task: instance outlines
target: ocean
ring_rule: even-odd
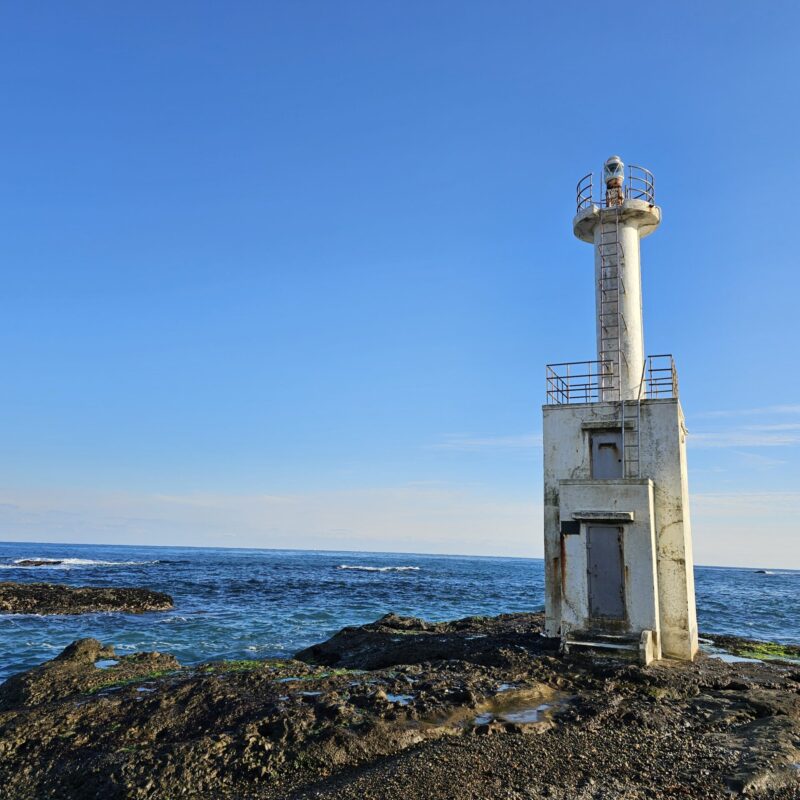
[[[184,664],[208,660],[290,656],[305,646],[325,639],[344,626],[367,623],[391,611],[437,621],[473,615],[540,610],[545,599],[542,559],[500,558],[372,553],[12,543],[0,543],[0,581],[63,583],[76,586],[141,586],[169,593],[175,600],[174,611],[143,614],[102,613],[73,616],[0,615],[0,679],[57,655],[71,640],[91,636],[114,646],[119,654],[155,650],[172,653]],[[696,567],[695,574],[700,632],[730,634],[794,644],[800,643],[800,571],[774,570],[766,573],[744,568]],[[25,559],[62,560],[60,565],[21,568],[16,562]]]

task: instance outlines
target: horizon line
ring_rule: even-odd
[[[0,540],[0,545],[10,544],[19,545],[23,544],[56,546],[89,547],[147,548],[160,549],[229,550],[240,550],[256,552],[311,553],[374,555],[412,556],[446,558],[511,559],[515,560],[544,561],[543,556],[486,555],[461,553],[428,553],[413,551],[353,550],[333,550],[305,548],[235,547],[223,545],[218,546],[134,544],[83,542],[57,542],[14,540]],[[694,563],[694,568],[714,569],[777,570],[784,572],[800,572],[798,568],[756,565],[746,567],[721,564],[702,564]]]

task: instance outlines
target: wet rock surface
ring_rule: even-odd
[[[88,638],[74,641],[57,657],[39,666],[11,677],[0,685],[0,711],[21,707],[33,707],[56,701],[63,701],[78,695],[91,695],[131,683],[140,683],[146,680],[165,675],[180,669],[179,663],[172,655],[156,653],[141,653],[120,657],[116,655],[112,647],[104,646],[95,639]]]
[[[58,584],[42,583],[23,583],[1,582],[0,587],[0,613],[47,614],[75,614],[112,611],[135,613],[170,610],[173,606],[172,598],[167,594],[142,588],[92,587],[72,587]]]
[[[779,800],[800,797],[800,665],[788,663],[728,663],[702,654],[694,664],[662,663],[646,668],[612,659],[564,661],[541,634],[540,615],[508,615],[435,624],[390,615],[370,625],[345,629],[327,642],[303,651],[296,660],[228,661],[181,668],[170,655],[153,654],[119,657],[96,640],[79,640],[53,661],[11,678],[0,687],[0,784],[9,800],[40,798],[291,798],[370,798],[414,800],[445,798],[726,798],[737,794]]]

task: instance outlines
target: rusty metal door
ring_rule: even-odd
[[[587,529],[587,561],[589,608],[591,617],[622,620],[626,617],[625,604],[622,545],[622,527],[607,525],[590,525]]]
[[[623,477],[622,431],[597,432],[591,436],[591,475],[593,479],[602,480],[618,479]]]

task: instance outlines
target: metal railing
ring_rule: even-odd
[[[673,356],[669,354],[659,354],[646,357],[640,387],[640,399],[663,399],[678,398],[679,394],[677,372]]]
[[[589,173],[581,178],[576,187],[576,195],[577,213],[593,205],[598,205],[594,202],[593,173]]]
[[[630,164],[626,169],[626,176],[623,184],[624,196],[626,200],[641,200],[651,205],[655,205],[655,190],[653,174],[645,168]],[[576,199],[577,213],[594,205],[603,208],[608,207],[605,195],[605,187],[600,183],[601,196],[595,198],[593,178],[593,173],[587,173],[576,185]]]
[[[619,401],[619,388],[615,379],[612,362],[608,361],[581,361],[546,365],[546,396],[548,405]],[[678,398],[678,379],[674,360],[671,354],[659,354],[645,357],[639,391],[638,400],[645,400]]]
[[[547,405],[600,402],[611,387],[613,376],[612,363],[607,361],[586,361],[582,362],[569,362],[546,365],[546,379]]]

